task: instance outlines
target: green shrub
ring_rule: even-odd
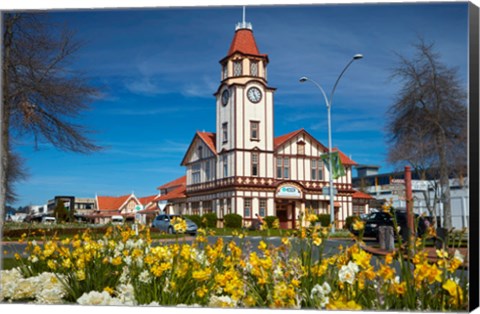
[[[228,214],[224,216],[224,227],[229,228],[241,228],[242,226],[242,216],[241,216],[237,214]]]
[[[344,228],[345,229],[350,230],[350,227],[353,222],[359,219],[361,219],[357,216],[348,216],[345,221]]]
[[[193,222],[199,227],[203,226],[202,225],[202,219],[200,215],[184,215],[184,217],[189,219]]]
[[[318,217],[318,222],[320,222],[321,226],[326,227],[330,225],[330,214],[319,214]]]
[[[216,213],[204,213],[201,218],[202,222],[201,226],[203,227],[201,228],[215,228],[217,225],[217,217]]]
[[[268,228],[272,228],[273,226],[273,222],[278,218],[275,216],[268,216],[264,218],[264,220],[267,224]]]

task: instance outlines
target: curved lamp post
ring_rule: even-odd
[[[333,173],[331,156],[332,152],[332,146],[331,123],[331,107],[334,93],[338,84],[340,79],[351,64],[356,60],[363,58],[363,54],[355,54],[349,62],[344,68],[338,77],[328,98],[327,95],[321,85],[315,81],[307,77],[301,77],[300,82],[304,82],[309,81],[318,87],[322,94],[324,98],[326,105],[327,109],[328,129],[328,133],[329,169],[329,186],[330,208],[330,215],[331,231],[334,232],[335,231],[334,212],[333,178],[332,171]]]

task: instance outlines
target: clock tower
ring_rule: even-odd
[[[268,56],[259,52],[253,33],[251,24],[244,21],[237,24],[235,34],[227,54],[220,62],[221,66],[221,83],[215,95],[216,99],[216,148],[219,155],[218,172],[218,178],[237,176],[273,178],[274,123],[273,118],[273,94],[275,90],[267,85],[267,74]]]

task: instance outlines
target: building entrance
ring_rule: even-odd
[[[295,227],[295,202],[291,201],[278,201],[280,202],[276,202],[276,215],[279,220],[279,227],[282,229],[291,229]]]

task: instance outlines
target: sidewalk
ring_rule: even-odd
[[[363,249],[371,254],[380,256],[384,256],[391,252],[378,248],[368,245],[362,245],[362,249]],[[463,248],[457,248],[453,249],[449,248],[449,254],[454,254],[455,250],[458,250],[464,257],[464,262],[461,267],[464,267],[468,269],[468,248],[461,247]],[[438,261],[438,257],[436,253],[436,248],[434,247],[428,247],[424,249],[426,249],[428,253],[428,260],[432,263],[434,263]]]

